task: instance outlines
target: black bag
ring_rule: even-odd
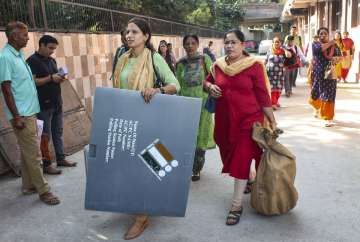
[[[160,88],[165,86],[164,82],[161,79],[157,72],[154,64],[154,60],[153,57],[155,52],[152,52],[152,63],[156,78],[154,84],[154,88]]]

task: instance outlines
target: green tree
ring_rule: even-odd
[[[207,3],[206,2],[202,2],[198,7],[198,8],[194,10],[186,16],[186,21],[191,23],[196,24],[207,26],[210,26],[214,24],[215,17],[214,19],[212,12],[211,14],[211,9]]]
[[[121,8],[129,9],[145,15],[156,16],[156,17],[172,19],[178,21],[183,21],[201,25],[210,26],[214,27],[220,30],[226,30],[230,28],[238,26],[243,19],[245,12],[242,7],[243,1],[231,0],[159,0],[155,1],[151,0],[135,0],[131,1],[127,0],[111,0],[112,5]]]
[[[231,28],[238,27],[241,21],[242,21],[245,14],[241,1],[233,0],[216,0],[215,19],[215,26],[217,29],[226,30]]]

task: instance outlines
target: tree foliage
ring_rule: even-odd
[[[111,0],[111,4],[114,6],[135,11],[141,14],[171,19],[173,20],[214,27],[219,30],[224,30],[238,26],[243,19],[245,12],[242,7],[243,1],[231,0],[159,0],[155,1],[151,0]]]
[[[215,3],[216,4],[208,5],[216,8],[212,11],[216,13],[215,14],[214,19],[215,17],[215,27],[222,30],[225,30],[239,26],[240,22],[242,21],[245,14],[245,11],[242,6],[243,2],[242,1],[234,0],[216,0]],[[215,2],[210,0],[209,0],[211,2]]]

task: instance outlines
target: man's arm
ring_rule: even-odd
[[[41,73],[42,73],[40,66],[41,66],[41,62],[38,61],[34,58],[31,57],[27,59],[27,62],[33,74],[33,78],[35,82],[36,86],[42,86],[48,83],[52,82],[59,83],[63,81],[63,77],[57,74],[54,74],[43,77],[36,77]],[[56,72],[58,71],[57,68],[56,60],[54,59],[52,59],[56,68]]]
[[[297,36],[299,37],[300,48],[302,52],[303,54],[304,52],[303,45],[301,36]]]
[[[12,93],[11,88],[11,81],[4,81],[1,83],[1,87],[5,101],[6,104],[13,117],[13,124],[17,129],[21,129],[25,128],[25,125],[21,116],[19,115],[18,110],[16,106],[15,100]]]
[[[57,74],[52,74],[54,75],[50,75],[42,78],[36,78],[34,74],[33,77],[35,81],[36,86],[42,86],[50,82],[53,82],[58,83],[62,82],[65,78],[64,78]]]
[[[288,41],[288,35],[286,35],[284,41],[284,45],[287,45]]]
[[[52,79],[51,75],[41,78],[36,78],[36,77],[34,74],[33,77],[35,81],[36,86],[42,86],[52,81]]]

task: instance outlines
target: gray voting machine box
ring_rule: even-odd
[[[185,216],[191,175],[196,144],[202,99],[157,94],[150,103],[146,105],[139,92],[109,88],[96,88],[92,121],[91,139],[89,149],[85,151],[87,175],[85,202],[85,208],[91,210],[120,212],[132,214],[145,214],[159,216]]]

